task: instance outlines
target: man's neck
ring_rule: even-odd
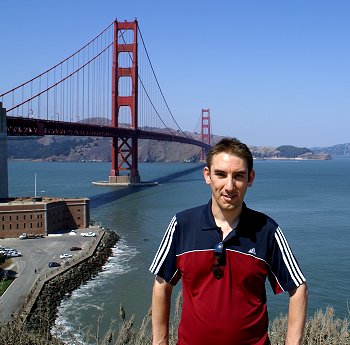
[[[212,204],[212,211],[216,225],[221,228],[223,234],[223,238],[225,238],[229,232],[230,232],[237,226],[242,210],[242,205],[239,207],[235,208],[231,210],[224,210],[219,207],[216,205]]]

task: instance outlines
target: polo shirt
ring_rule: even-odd
[[[183,302],[181,319],[178,331],[178,345],[263,345],[270,344],[268,337],[268,316],[266,302],[265,282],[267,277],[275,294],[294,289],[304,283],[305,279],[284,235],[276,222],[267,215],[248,208],[244,202],[238,226],[222,240],[222,231],[216,224],[212,213],[210,200],[208,204],[180,212],[173,217],[167,229],[150,268],[151,272],[173,285],[182,279]],[[211,267],[218,261],[214,254],[214,245],[223,242],[223,259],[220,263],[223,275],[221,279],[215,278]]]

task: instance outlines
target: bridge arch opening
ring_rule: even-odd
[[[120,52],[118,55],[118,66],[122,68],[132,68],[133,59],[133,55],[132,52]]]
[[[118,121],[119,127],[128,128],[132,128],[132,117],[131,110],[129,106],[120,106],[119,108],[118,117]]]
[[[129,76],[123,76],[118,78],[118,96],[132,96],[133,85],[132,78]]]
[[[118,38],[117,43],[120,44],[131,44],[135,42],[134,31],[133,29],[119,29],[118,32]]]

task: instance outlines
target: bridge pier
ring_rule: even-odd
[[[109,176],[109,183],[112,184],[120,184],[118,185],[129,184],[127,185],[137,184],[141,183],[140,178],[140,176],[132,176],[126,175],[123,175],[119,176]]]
[[[109,180],[107,181],[101,181],[93,182],[91,183],[95,185],[98,186],[121,187],[141,187],[154,186],[158,185],[158,182],[141,182],[140,180],[140,176],[121,175],[119,176],[109,176]]]
[[[8,175],[7,154],[7,142],[6,119],[6,109],[2,107],[2,103],[0,101],[0,199],[3,198],[8,198]]]

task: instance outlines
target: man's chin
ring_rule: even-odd
[[[241,207],[242,205],[242,203],[236,203],[238,202],[233,203],[229,203],[223,202],[225,203],[221,203],[220,207],[224,210],[234,210]]]
[[[221,208],[225,210],[232,210],[238,207],[236,206],[238,205],[232,204],[223,203],[222,205],[221,203]]]

